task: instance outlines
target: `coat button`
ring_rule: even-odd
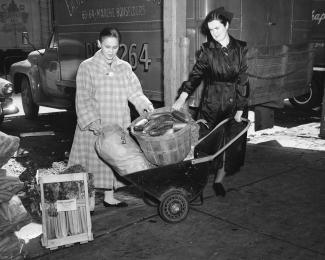
[[[233,98],[231,98],[229,100],[231,104],[233,102]]]

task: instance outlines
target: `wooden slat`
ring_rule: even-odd
[[[39,182],[44,184],[47,183],[68,182],[66,181],[79,181],[84,180],[84,176],[88,174],[86,173],[72,173],[74,174],[69,174],[51,175],[42,176],[39,178]]]
[[[164,39],[164,98],[165,106],[171,106],[175,101],[177,90],[181,83],[181,73],[180,40],[186,36],[186,0],[164,0],[163,7],[163,17]]]
[[[70,245],[74,243],[81,242],[87,242],[94,239],[93,238],[91,221],[89,205],[88,179],[88,175],[85,171],[81,173],[73,173],[67,174],[51,175],[41,176],[39,179],[41,194],[42,225],[43,232],[42,241],[42,245],[52,250],[64,245]],[[69,235],[61,238],[57,238],[53,239],[48,237],[49,231],[47,228],[47,218],[49,218],[47,211],[45,199],[44,189],[44,185],[50,183],[70,182],[71,181],[83,181],[84,193],[85,199],[77,199],[77,211],[85,210],[80,217],[85,217],[84,221],[86,222],[86,231],[82,226],[83,233],[78,234],[74,235]],[[80,193],[81,185],[78,185]],[[67,211],[68,214],[73,211]]]

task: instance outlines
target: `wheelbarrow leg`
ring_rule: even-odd
[[[196,202],[196,204],[193,200],[190,204],[192,206],[199,206],[203,205],[204,201],[203,195],[203,191],[202,191],[197,198],[199,198],[199,202]],[[195,200],[197,200],[196,198]]]

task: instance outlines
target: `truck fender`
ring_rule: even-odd
[[[41,95],[40,79],[38,67],[35,65],[31,64],[28,60],[24,60],[13,64],[10,69],[10,74],[12,82],[14,85],[14,89],[15,93],[20,93],[21,91],[21,84],[23,77],[24,77],[28,78],[30,85],[34,102],[37,103],[39,102]]]

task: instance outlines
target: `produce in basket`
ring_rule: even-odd
[[[149,133],[150,136],[159,136],[164,134],[167,133],[168,130],[173,129],[173,127],[174,121],[170,120],[171,121],[164,121],[156,127],[150,130]]]
[[[145,117],[141,116],[132,122],[130,129],[132,134],[136,139],[148,161],[153,164],[159,166],[166,165],[179,162],[186,158],[191,149],[191,146],[195,145],[198,139],[199,125],[193,120],[188,112],[184,111],[178,111],[173,114],[172,108],[167,107],[163,107],[157,109],[152,113]],[[134,126],[145,123],[144,118],[148,120],[142,128],[138,129]]]
[[[144,127],[148,122],[148,119],[144,118],[143,118],[134,125],[134,130],[137,131],[143,131]]]
[[[149,113],[148,119],[150,120],[155,119],[163,115],[167,115],[171,116],[171,112],[154,112],[150,114]]]
[[[183,128],[190,122],[191,118],[190,116],[180,111],[176,111],[169,112],[160,112],[154,113],[148,116],[148,119],[144,118],[135,123],[133,129],[134,131],[141,132],[144,134],[147,134],[151,136],[160,136],[166,134],[170,134],[175,132]]]
[[[173,110],[171,114],[172,114],[172,116],[182,122],[187,123],[191,120],[191,117],[189,115],[177,110]]]
[[[144,127],[143,132],[148,132],[148,133],[152,130],[161,127],[161,125],[165,123],[166,122],[173,123],[174,120],[172,116],[168,114],[165,114],[160,116],[149,120],[147,124]]]

